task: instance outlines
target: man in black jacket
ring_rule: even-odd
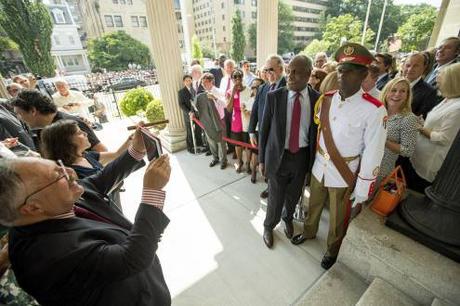
[[[142,198],[134,224],[130,223],[106,195],[109,191],[132,172],[144,165],[142,159],[146,151],[138,130],[128,151],[108,165],[99,173],[76,182],[76,173],[71,169],[62,167],[49,160],[33,158],[28,158],[0,161],[0,223],[10,226],[9,255],[19,285],[42,305],[171,305],[171,297],[163,276],[161,266],[155,253],[162,234],[169,221],[162,211],[165,195],[162,189],[169,180],[170,172],[169,159],[165,155],[150,163],[145,172]]]
[[[303,187],[305,183],[306,174],[311,170],[314,160],[317,132],[317,127],[314,122],[314,106],[320,94],[307,85],[312,69],[312,61],[304,55],[297,55],[290,62],[286,72],[287,78],[287,86],[267,94],[267,99],[260,130],[260,148],[259,157],[261,170],[268,177],[269,192],[267,212],[264,222],[264,229],[263,240],[268,248],[273,247],[273,229],[279,223],[281,216],[285,224],[285,236],[291,240],[293,233],[293,215]]]
[[[412,91],[412,102],[411,104],[412,112],[418,116],[422,115],[426,119],[427,114],[432,108],[438,104],[439,100],[437,94],[436,89],[423,80],[422,76],[428,64],[428,59],[421,53],[415,53],[408,56],[404,64],[403,75],[409,80]]]

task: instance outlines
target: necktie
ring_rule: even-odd
[[[100,216],[82,207],[78,206],[74,206],[74,212],[77,217],[79,217],[92,220],[106,223],[110,224],[114,224],[112,222],[107,219]]]
[[[292,153],[297,153],[299,150],[299,131],[300,125],[301,109],[300,98],[301,94],[297,91],[296,95],[292,112],[291,121],[290,133],[289,140],[289,151]]]
[[[274,83],[270,85],[270,91],[271,91],[275,90],[276,86],[276,83]]]

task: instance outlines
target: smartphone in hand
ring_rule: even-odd
[[[159,157],[163,154],[161,143],[160,139],[149,131],[149,130],[141,126],[141,130],[144,143],[146,149],[147,155],[148,160],[150,161]]]

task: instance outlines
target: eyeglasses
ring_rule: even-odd
[[[61,180],[63,178],[65,178],[68,183],[71,184],[74,180],[74,178],[70,176],[67,172],[66,168],[60,159],[56,162],[59,164],[59,171],[62,172],[56,179],[44,186],[33,192],[26,197],[23,203],[21,206],[25,205],[30,197],[42,191]]]

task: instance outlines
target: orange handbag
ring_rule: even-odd
[[[370,207],[373,211],[379,215],[383,216],[387,216],[395,209],[402,199],[406,190],[406,182],[404,174],[400,166],[397,166],[382,182],[376,195]]]

